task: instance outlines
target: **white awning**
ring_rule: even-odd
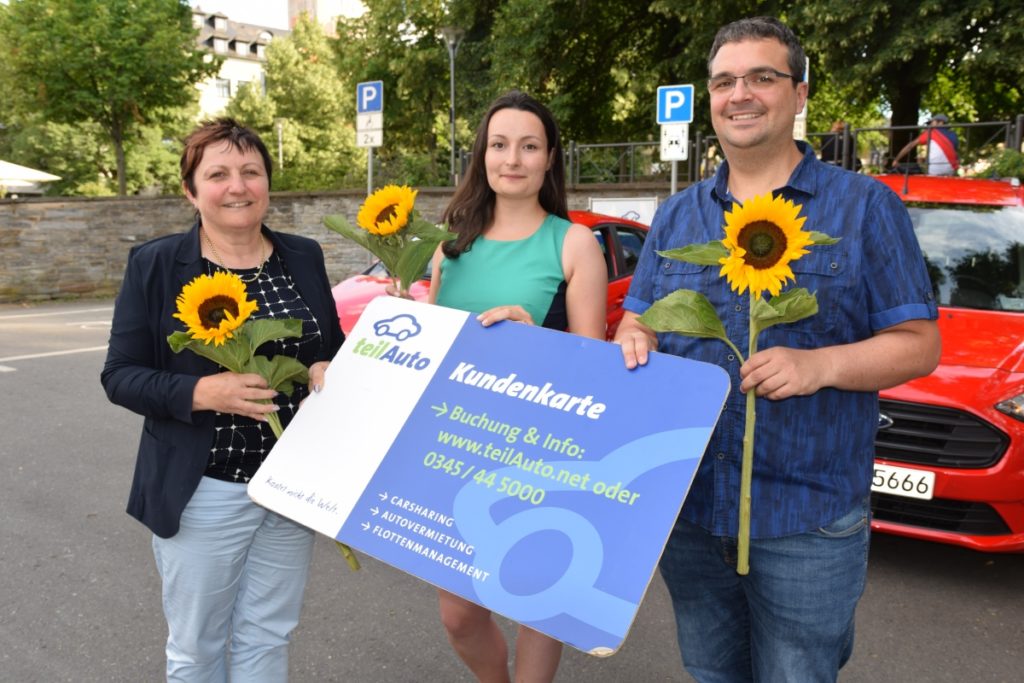
[[[27,184],[32,184],[42,182],[50,182],[62,179],[57,176],[37,170],[0,160],[0,184],[10,188],[19,187],[23,187]]]

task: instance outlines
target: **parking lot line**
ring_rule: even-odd
[[[0,315],[0,320],[6,320],[26,318],[55,316],[58,315],[69,315],[85,313],[102,312],[113,312],[113,306],[108,307],[85,309],[80,309],[57,311],[4,315]]]
[[[5,358],[0,358],[0,363],[12,362],[22,360],[28,360],[47,357],[57,356],[89,352],[102,351],[107,349],[107,345],[99,346],[42,353],[7,357]]]

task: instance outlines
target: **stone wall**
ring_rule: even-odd
[[[129,249],[152,238],[186,230],[192,223],[192,207],[181,197],[134,197],[126,198],[81,198],[0,200],[0,303],[62,298],[112,296],[120,285]],[[372,261],[369,253],[325,228],[320,221],[325,214],[344,214],[352,222],[366,193],[357,190],[314,193],[272,193],[266,224],[273,229],[303,235],[318,240],[324,249],[328,273],[333,283],[362,270]],[[668,194],[667,184],[583,186],[570,193],[570,209],[587,209],[590,197],[658,196],[662,202]],[[451,195],[451,188],[422,188],[417,196],[417,208],[427,220],[438,220]]]

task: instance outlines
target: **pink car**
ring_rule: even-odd
[[[646,225],[627,219],[596,214],[588,211],[570,211],[570,220],[592,228],[605,256],[609,279],[607,306],[607,339],[613,338],[623,314],[622,306],[648,229]],[[391,282],[381,262],[376,262],[361,274],[346,279],[332,289],[342,330],[346,335],[350,332],[369,301],[378,296],[386,295],[386,287]],[[429,288],[429,272],[425,277],[411,285],[410,293],[415,300],[423,301],[427,300]]]

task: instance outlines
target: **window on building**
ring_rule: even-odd
[[[213,38],[213,45],[214,51],[219,53],[223,53],[228,51],[228,40],[221,38]]]
[[[217,78],[214,82],[215,91],[219,97],[229,99],[231,96],[231,83],[229,79]]]

